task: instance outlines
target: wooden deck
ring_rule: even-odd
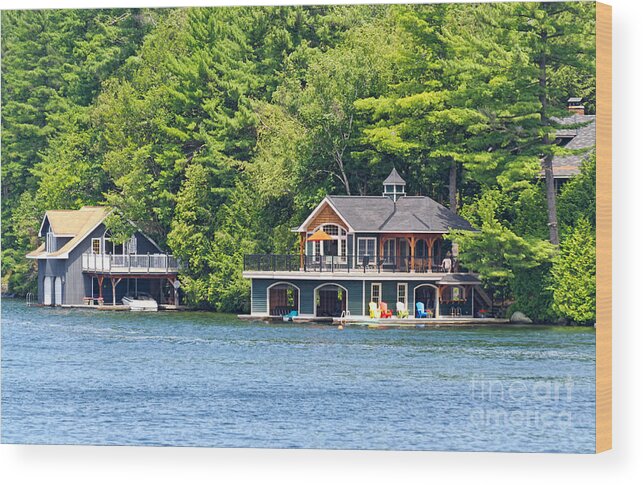
[[[316,317],[295,317],[293,322],[284,322],[282,317],[274,316],[264,316],[238,315],[238,318],[245,321],[261,321],[269,323],[286,324],[292,323],[301,324],[331,325],[338,326],[342,324],[346,326],[358,326],[372,328],[416,328],[450,326],[479,326],[502,325],[513,325],[508,319],[490,318],[451,317],[439,318],[397,318],[375,319],[363,316],[350,316],[346,318]]]

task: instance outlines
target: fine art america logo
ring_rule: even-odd
[[[532,381],[518,380],[509,381],[489,379],[481,375],[474,375],[470,383],[470,395],[473,401],[479,405],[472,408],[470,415],[470,423],[477,428],[485,428],[510,426],[517,427],[526,426],[544,432],[551,428],[568,429],[572,426],[572,413],[566,410],[561,410],[561,404],[572,402],[574,383],[570,377],[553,380],[536,380]]]

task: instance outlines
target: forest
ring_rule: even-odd
[[[23,295],[36,289],[36,267],[24,255],[39,244],[37,233],[45,210],[78,208],[84,205],[108,205],[119,210],[108,221],[114,239],[129,237],[130,220],[185,263],[180,279],[186,303],[192,307],[227,312],[248,311],[250,290],[241,273],[244,253],[297,253],[295,228],[326,194],[374,195],[381,193],[381,182],[394,166],[406,180],[408,194],[427,195],[469,220],[479,231],[449,235],[459,246],[463,265],[480,274],[486,289],[504,302],[507,312],[521,311],[536,321],[594,322],[595,318],[595,159],[590,153],[581,173],[557,191],[551,172],[551,159],[567,150],[553,141],[569,96],[582,97],[588,113],[595,113],[595,12],[593,2],[463,4],[2,11],[2,291]]]

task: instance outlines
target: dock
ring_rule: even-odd
[[[281,316],[265,316],[237,315],[238,318],[245,321],[261,321],[266,323],[287,324],[291,323],[298,324],[308,324],[338,326],[351,326],[371,328],[414,328],[460,326],[483,326],[506,325],[513,325],[509,319],[491,318],[452,317],[434,318],[381,318],[377,319],[363,316],[335,317],[294,317],[292,322],[284,322]]]

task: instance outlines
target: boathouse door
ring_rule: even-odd
[[[62,305],[62,280],[60,277],[56,277],[54,281],[54,305]]]
[[[52,303],[52,277],[50,277],[46,276],[45,278],[44,276],[43,287],[43,304],[46,305],[51,305]]]
[[[348,295],[346,290],[344,288],[334,284],[329,284],[318,288],[315,292],[315,316],[320,317],[340,317],[346,309]]]

